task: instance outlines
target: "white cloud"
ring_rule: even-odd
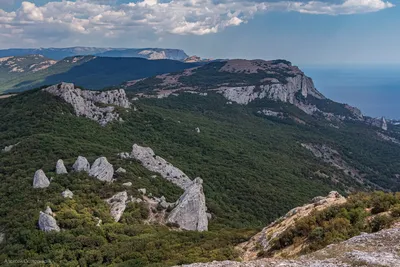
[[[319,1],[302,2],[298,1],[283,1],[263,2],[259,0],[243,0],[239,1],[229,0],[220,1],[210,0],[173,0],[169,2],[154,0],[142,0],[135,3],[121,4],[117,5],[115,0],[79,0],[74,2],[64,0],[60,2],[50,2],[41,6],[37,6],[32,2],[23,2],[18,10],[11,12],[7,12],[0,9],[0,42],[6,44],[11,35],[14,40],[25,41],[31,43],[37,40],[47,39],[52,41],[73,38],[77,42],[84,36],[115,38],[125,35],[157,34],[158,38],[166,34],[188,35],[186,34],[202,35],[220,32],[228,27],[237,26],[247,22],[256,14],[277,10],[315,14],[338,15],[374,12],[395,6],[383,0],[346,0],[341,3],[331,3]]]

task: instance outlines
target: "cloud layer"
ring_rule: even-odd
[[[301,2],[297,1],[281,1],[265,2],[258,0],[243,0],[239,1],[227,0],[173,0],[168,2],[155,0],[140,0],[134,3],[119,4],[114,0],[80,0],[76,1],[49,2],[39,7],[32,2],[23,2],[18,10],[7,12],[0,8],[0,42],[7,43],[10,39],[19,40],[27,44],[34,44],[38,42],[38,38],[45,38],[52,43],[64,39],[93,36],[104,36],[108,38],[115,38],[128,34],[139,35],[145,33],[150,33],[161,37],[165,34],[188,35],[202,35],[220,32],[228,27],[240,25],[250,20],[254,15],[272,11],[282,11],[330,15],[346,15],[360,13],[374,12],[395,6],[383,0],[347,0],[333,3],[318,1]]]

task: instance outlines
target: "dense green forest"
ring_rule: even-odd
[[[92,121],[74,116],[72,107],[58,99],[38,90],[34,90],[6,99],[0,99],[0,147],[19,143],[9,152],[0,154],[0,232],[6,233],[6,241],[0,245],[0,263],[9,258],[49,259],[63,266],[98,266],[114,263],[123,266],[167,266],[184,263],[238,258],[233,246],[246,240],[259,229],[296,206],[301,205],[317,195],[325,195],[333,189],[345,194],[350,190],[364,190],[364,185],[337,169],[321,162],[299,144],[306,142],[329,144],[340,152],[344,159],[360,170],[366,180],[386,189],[399,190],[400,186],[395,174],[400,173],[400,162],[398,158],[400,147],[378,139],[376,133],[377,129],[355,122],[341,123],[340,129],[333,128],[324,119],[307,115],[291,105],[265,101],[261,105],[285,111],[289,116],[283,119],[265,117],[257,114],[261,103],[255,103],[247,107],[235,104],[228,105],[222,96],[210,93],[207,97],[191,94],[183,94],[163,99],[142,99],[134,103],[138,110],[121,113],[124,122],[115,122],[103,127]],[[103,200],[124,189],[121,184],[129,181],[134,184],[128,191],[129,195],[138,196],[137,188],[144,188],[157,197],[164,195],[169,201],[175,201],[182,193],[180,189],[160,178],[155,178],[136,161],[118,159],[117,153],[130,150],[134,143],[152,147],[155,152],[182,170],[192,178],[199,176],[203,179],[207,206],[213,216],[207,233],[171,231],[166,227],[142,224],[148,213],[144,205],[130,203],[119,223],[113,222]],[[117,182],[105,184],[83,174],[55,175],[55,162],[62,158],[69,169],[79,155],[87,157],[91,163],[100,156],[106,156],[115,168],[124,167],[128,173],[117,175]],[[63,230],[59,233],[43,233],[37,228],[38,213],[48,205],[55,211],[57,221]],[[48,177],[53,177],[50,187],[43,189],[32,189],[33,173],[40,168],[44,169]],[[75,193],[74,199],[66,200],[60,195],[67,187]],[[94,217],[102,218],[103,227],[96,227]],[[304,123],[298,123],[293,117],[300,118]],[[196,134],[195,127],[200,127],[201,132]]]

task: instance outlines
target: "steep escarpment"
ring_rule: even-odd
[[[120,119],[120,116],[115,107],[116,106],[128,109],[130,108],[130,103],[126,96],[125,91],[121,89],[119,90],[107,91],[101,92],[84,90],[77,88],[71,83],[63,83],[54,85],[42,90],[61,98],[66,102],[72,105],[77,116],[83,116],[96,121],[101,125],[104,126],[111,121]]]

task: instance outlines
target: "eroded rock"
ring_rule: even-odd
[[[126,209],[126,205],[128,198],[127,192],[125,191],[121,192],[120,192],[113,196],[109,199],[106,200],[107,202],[110,206],[110,213],[116,222],[118,222],[123,214],[124,210]]]
[[[68,173],[64,164],[63,160],[61,159],[59,159],[56,164],[56,173],[59,174],[66,174]]]
[[[112,164],[109,163],[105,157],[101,157],[97,159],[96,159],[91,168],[90,167],[89,175],[96,178],[101,181],[103,181],[112,182],[114,173],[114,169]]]
[[[68,189],[66,189],[66,190],[62,192],[62,196],[65,198],[70,198],[72,199],[74,195],[73,192]]]
[[[73,165],[73,170],[77,172],[86,171],[84,172],[89,172],[90,168],[90,164],[86,158],[81,156],[78,156],[78,157],[74,164]]]
[[[189,230],[194,231],[208,231],[208,220],[206,212],[207,210],[205,202],[205,198],[202,185],[203,181],[197,177],[185,191],[178,201],[176,207],[172,210],[167,219],[167,222],[171,223],[178,224],[181,229]]]
[[[189,177],[179,169],[175,167],[170,163],[160,157],[155,155],[154,151],[148,147],[142,147],[136,144],[134,144],[132,148],[131,157],[139,160],[144,167],[153,172],[159,173],[162,177],[175,184],[181,188],[185,190],[188,186],[192,184],[192,183]]]
[[[132,182],[129,182],[121,184],[124,186],[131,187],[132,186]]]
[[[40,169],[35,172],[35,173],[33,181],[33,188],[46,188],[50,185],[50,181],[49,180],[42,169]]]
[[[50,208],[48,206],[45,212],[40,211],[38,224],[40,229],[45,232],[54,231],[58,232],[60,231],[60,227],[58,226],[56,221]]]
[[[116,172],[119,173],[126,173],[126,170],[123,168],[121,167],[117,169]]]

